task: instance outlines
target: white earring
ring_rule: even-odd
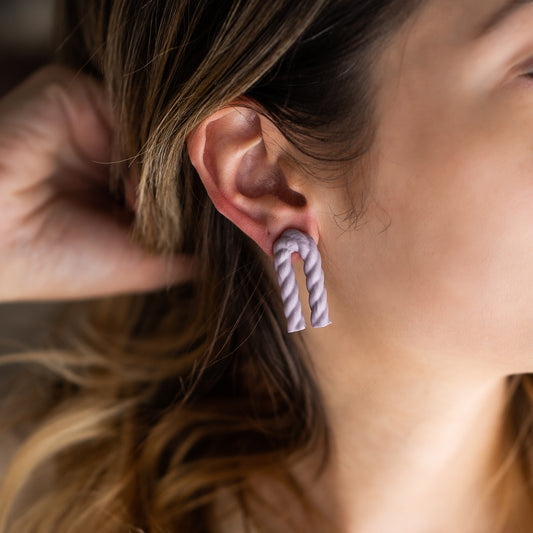
[[[304,261],[304,272],[306,276],[306,284],[309,294],[309,303],[311,310],[311,323],[313,327],[323,327],[330,324],[326,290],[324,284],[324,276],[321,264],[321,257],[315,242],[309,235],[295,229],[287,229],[274,244],[273,250],[274,254],[274,264],[277,274],[289,333],[305,329],[305,323],[298,294],[298,287],[291,259],[292,252],[298,252]]]

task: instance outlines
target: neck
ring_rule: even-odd
[[[499,531],[498,516],[502,509],[503,478],[516,470],[501,468],[509,451],[505,437],[506,377],[467,359],[412,352],[397,345],[387,345],[385,336],[372,335],[372,326],[362,320],[342,323],[342,315],[331,327],[306,329],[302,333],[309,349],[317,381],[322,394],[333,443],[331,460],[320,480],[312,484],[312,497],[334,521],[336,533],[378,533],[401,530],[412,533],[461,531],[471,533]],[[303,478],[308,476],[309,466],[302,463],[294,469]],[[309,309],[304,309],[309,325]]]

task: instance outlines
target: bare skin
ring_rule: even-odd
[[[533,229],[533,85],[526,72],[533,71],[533,2],[521,2],[503,24],[480,36],[480,29],[506,2],[502,0],[431,0],[395,35],[376,64],[378,133],[371,155],[373,170],[369,209],[357,230],[345,230],[334,215],[347,209],[343,190],[320,186],[289,166],[283,152],[291,148],[267,120],[238,107],[213,114],[189,139],[190,156],[217,208],[271,255],[273,243],[284,228],[295,227],[313,236],[322,254],[332,326],[304,331],[333,434],[335,451],[325,476],[312,485],[303,464],[294,466],[317,501],[332,517],[337,533],[448,533],[522,532],[531,527],[531,504],[516,462],[506,463],[506,474],[495,487],[491,482],[507,456],[508,448],[502,440],[507,375],[533,372]],[[286,186],[306,197],[305,207],[293,205],[283,196],[270,193]],[[262,196],[244,182],[241,167],[251,176],[267,180]],[[506,494],[510,495],[510,522],[499,522]],[[305,282],[301,268],[298,274],[300,288]]]
[[[100,85],[85,76],[56,65],[41,70],[0,101],[0,211],[2,218],[0,229],[0,301],[43,300],[56,300],[102,296],[130,292],[142,292],[166,287],[191,276],[191,259],[186,257],[164,257],[151,255],[132,242],[129,234],[135,200],[135,191],[130,187],[128,193],[129,209],[122,208],[113,201],[108,188],[113,128],[112,114]]]
[[[525,74],[533,69],[533,3],[523,2],[505,24],[480,37],[479,29],[506,0],[430,0],[391,41],[374,70],[378,82],[377,137],[371,155],[373,166],[371,198],[364,225],[346,232],[333,214],[346,210],[344,190],[320,186],[289,165],[284,153],[292,149],[270,122],[239,106],[214,113],[189,136],[189,155],[216,207],[271,255],[273,242],[284,229],[294,226],[312,235],[322,253],[332,326],[300,333],[307,339],[334,439],[334,454],[325,475],[311,486],[306,463],[293,466],[319,506],[331,517],[335,533],[450,533],[523,533],[532,511],[516,463],[511,462],[501,483],[488,490],[508,451],[501,439],[506,375],[533,372],[533,292],[530,280],[533,264],[533,85]],[[54,70],[37,76],[0,103],[0,300],[51,299],[91,296],[159,287],[189,276],[186,258],[174,258],[168,277],[169,258],[151,258],[128,241],[128,217],[99,201],[108,175],[98,162],[109,160],[108,140],[114,127],[92,83]],[[511,522],[498,522],[504,496],[510,493]],[[287,187],[305,197],[305,203],[292,202]],[[301,287],[304,281],[301,267],[297,272]]]

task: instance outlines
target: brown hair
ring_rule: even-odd
[[[30,363],[38,379],[51,379],[51,401],[32,413],[37,424],[16,455],[0,489],[0,532],[99,531],[212,532],[214,503],[221,489],[231,494],[244,517],[260,529],[265,525],[254,514],[253,501],[268,507],[249,480],[262,475],[291,491],[311,517],[316,513],[287,467],[296,459],[319,449],[323,454],[316,475],[328,460],[329,438],[327,422],[309,358],[300,336],[287,334],[277,287],[268,262],[255,244],[215,210],[186,154],[186,137],[205,117],[238,98],[270,118],[302,155],[324,165],[362,164],[373,139],[372,61],[389,36],[408,19],[421,0],[63,0],[58,4],[62,22],[60,60],[103,81],[113,102],[117,123],[117,153],[128,155],[126,163],[111,164],[116,201],[124,203],[123,181],[131,174],[137,177],[138,206],[131,235],[148,249],[158,253],[183,252],[199,258],[195,280],[157,293],[117,297],[68,305],[54,337],[55,349],[15,354],[2,362]],[[515,427],[530,430],[532,386],[528,375],[514,380]],[[25,484],[37,478],[43,466],[54,459],[58,482],[35,493],[30,506],[14,506]],[[353,202],[344,220],[356,221],[365,208]],[[530,448],[521,440],[522,458]],[[311,531],[310,523],[302,523],[300,531]]]

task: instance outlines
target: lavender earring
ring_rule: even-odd
[[[305,323],[298,294],[298,287],[293,266],[291,262],[291,256],[292,252],[298,252],[304,261],[304,272],[306,276],[306,284],[309,294],[309,303],[311,310],[311,323],[313,327],[323,327],[331,324],[329,317],[326,290],[324,286],[324,276],[321,265],[321,257],[314,240],[307,234],[295,229],[287,229],[276,241],[273,248],[274,256],[274,265],[277,272],[289,333],[305,329]]]

